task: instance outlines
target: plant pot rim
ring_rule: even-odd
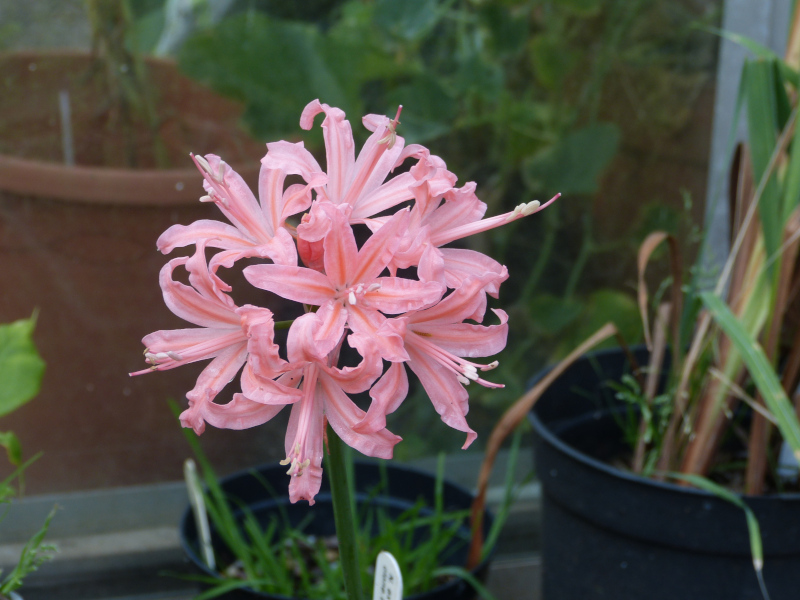
[[[194,204],[203,195],[202,178],[187,156],[187,167],[164,169],[133,169],[87,166],[69,166],[53,162],[18,157],[0,153],[0,192],[9,192],[21,195],[98,205],[163,206]],[[85,59],[90,56],[89,52],[75,49],[33,51],[0,52],[0,63],[4,60],[32,61],[62,57],[80,59]],[[248,182],[257,181],[261,165],[255,160],[250,163],[231,163],[232,168]],[[175,66],[175,60],[148,56],[144,58],[148,63]]]
[[[545,442],[577,462],[603,472],[613,478],[627,482],[632,485],[661,489],[665,492],[694,495],[698,497],[719,499],[714,494],[700,489],[658,480],[620,469],[586,454],[563,441],[539,416],[535,405],[528,415],[529,422],[536,432]],[[792,492],[776,494],[754,495],[736,494],[747,500],[749,504],[762,502],[766,499],[783,499],[789,501],[800,501],[800,492]],[[610,348],[586,354],[583,358],[587,359],[613,355],[618,352],[620,348]],[[531,379],[529,387],[533,386],[545,376],[552,368],[552,366],[543,370]],[[590,414],[592,418],[600,419],[609,409],[597,409]],[[633,351],[646,349],[644,345],[633,347]],[[564,378],[569,374],[569,369],[560,377]]]
[[[211,570],[198,555],[187,538],[186,529],[195,522],[191,506],[187,506],[181,519],[179,532],[182,548],[191,561],[205,573],[216,577],[219,574]],[[428,591],[408,596],[404,595],[401,600],[431,600],[437,598],[439,594],[450,594],[458,585],[466,585],[463,579],[455,578]],[[223,487],[226,482],[250,476],[252,472],[267,469],[285,471],[285,467],[275,462],[237,471],[218,480]],[[435,482],[435,476],[423,470],[406,465],[386,462],[387,470],[408,474]],[[246,586],[236,591],[256,597],[271,598],[278,600],[300,600],[295,597],[259,592]],[[443,486],[457,493],[474,499],[474,494],[461,485],[451,482],[445,478]],[[487,571],[495,549],[470,572],[474,575]],[[379,468],[379,461],[358,459],[354,463],[354,470],[360,468]],[[495,516],[485,507],[483,523],[484,531],[490,526]],[[331,502],[330,491],[322,489],[317,496],[317,501],[321,503]],[[276,505],[280,502],[288,502],[288,496],[284,495],[272,500]]]

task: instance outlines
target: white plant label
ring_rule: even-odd
[[[381,551],[378,556],[375,567],[375,576],[374,583],[373,600],[401,600],[403,596],[403,586],[402,575],[398,563],[392,554],[386,551]]]

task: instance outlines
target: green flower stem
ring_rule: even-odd
[[[342,567],[345,584],[345,590],[348,600],[362,600],[363,597],[358,553],[356,529],[353,514],[353,500],[348,480],[348,463],[344,444],[330,426],[327,430],[328,454],[325,468],[330,482],[333,504],[335,524],[339,546],[340,562]]]

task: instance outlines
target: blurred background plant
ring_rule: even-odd
[[[35,347],[32,336],[36,321],[35,313],[31,318],[0,325],[0,417],[7,415],[25,404],[35,397],[40,388],[45,366]],[[24,578],[52,557],[55,547],[44,543],[44,538],[53,515],[52,511],[39,531],[24,545],[18,564],[4,576],[0,571],[0,598],[4,598],[21,586]],[[13,471],[0,482],[0,505],[9,503],[22,492],[24,471],[39,455],[23,462],[21,445],[16,435],[10,431],[0,432],[0,446],[4,447]]]
[[[514,324],[495,379],[506,383],[506,389],[490,394],[476,388],[470,399],[475,421],[485,434],[501,411],[523,392],[532,367],[562,356],[601,324],[613,318],[628,341],[642,338],[632,283],[634,249],[652,229],[668,230],[684,242],[686,261],[693,260],[702,208],[672,178],[649,197],[638,197],[640,165],[656,170],[665,153],[676,154],[673,139],[689,127],[699,101],[708,100],[718,40],[700,27],[718,23],[718,3],[705,0],[405,0],[317,0],[300,4],[260,0],[148,0],[136,3],[131,33],[136,47],[149,52],[174,53],[184,73],[245,104],[244,124],[257,139],[297,138],[298,108],[314,97],[343,108],[350,116],[373,112],[393,114],[398,104],[405,105],[399,133],[410,143],[425,143],[466,181],[475,180],[488,214],[499,214],[524,201],[561,192],[564,197],[538,219],[485,234],[472,243],[508,265],[511,277],[501,302]],[[441,447],[421,438],[403,448],[426,455],[452,444],[446,435]],[[405,402],[397,418],[422,419],[423,402]],[[322,141],[318,128],[301,139],[313,152],[320,153]]]

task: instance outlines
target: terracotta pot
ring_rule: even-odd
[[[0,55],[0,105],[4,118],[0,123],[0,190],[26,195],[85,203],[120,204],[127,206],[195,204],[198,198],[198,171],[188,159],[188,152],[220,154],[252,185],[256,182],[260,165],[257,161],[265,152],[264,145],[254,141],[236,127],[242,111],[241,105],[220,96],[182,75],[171,61],[148,58],[146,65],[159,108],[160,132],[173,168],[157,169],[149,146],[152,142],[141,124],[134,134],[137,150],[136,159],[143,168],[126,168],[117,149],[124,145],[123,134],[108,128],[113,116],[103,101],[107,96],[102,79],[92,72],[93,58],[87,53],[66,51],[49,53],[25,52]],[[59,95],[63,90],[69,93],[76,167],[63,164]]]
[[[137,159],[143,169],[106,168],[97,163],[120,136],[99,126],[103,96],[97,82],[86,83],[91,58],[84,53],[0,54],[0,230],[0,323],[28,316],[36,309],[40,311],[35,340],[48,366],[38,399],[4,420],[2,428],[16,431],[26,449],[44,451],[44,457],[31,467],[27,481],[30,494],[179,479],[186,446],[165,401],[170,397],[183,402],[203,364],[130,379],[128,373],[145,367],[140,339],[152,330],[188,327],[164,306],[157,274],[168,259],[156,251],[155,241],[172,223],[188,223],[201,218],[224,219],[215,206],[197,202],[203,193],[202,180],[187,152],[220,154],[254,186],[265,148],[235,127],[242,108],[181,75],[172,63],[153,59],[147,63],[157,89],[162,110],[161,132],[174,168],[156,171],[144,136]],[[281,457],[279,445],[260,443],[270,429],[233,436],[228,432],[209,431],[203,438],[212,444],[207,450],[222,472]],[[57,95],[64,88],[70,92],[77,167],[59,165],[61,148]],[[240,302],[264,303],[264,293],[254,289],[255,298],[235,298]],[[236,287],[238,274],[225,272],[225,276]]]

